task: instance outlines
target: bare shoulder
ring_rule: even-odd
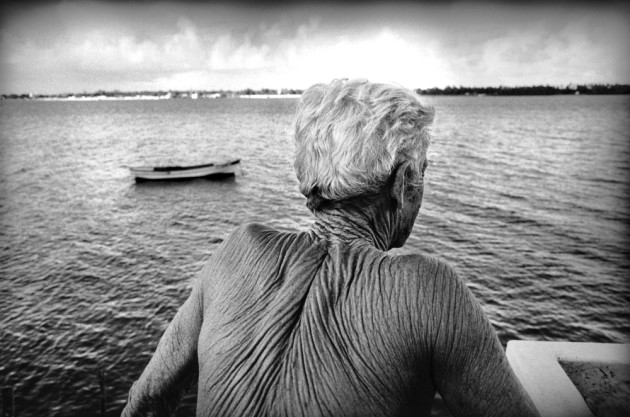
[[[448,263],[441,259],[421,253],[409,254],[404,255],[390,256],[392,268],[392,272],[397,275],[417,283],[432,286],[448,286],[460,281],[460,279],[454,268]]]
[[[271,228],[271,227],[256,223],[247,223],[241,225],[232,232],[226,240],[225,242],[229,244],[232,243],[236,243],[241,241],[244,239],[250,239],[254,238],[261,237],[278,232]]]
[[[283,264],[282,259],[294,257],[296,253],[304,252],[308,254],[308,248],[310,241],[304,233],[285,231],[280,231],[265,225],[254,223],[248,223],[237,227],[222,243],[214,252],[208,261],[202,274],[203,280],[218,280],[222,282],[233,277],[244,275],[248,275],[247,271],[256,270],[260,275],[271,274],[276,269]]]
[[[424,254],[391,256],[392,282],[390,286],[395,293],[399,294],[398,298],[403,301],[413,319],[423,323],[423,337],[429,340],[433,340],[444,314],[448,313],[448,310],[459,304],[459,300],[466,299],[467,304],[471,296],[469,290],[452,265],[442,259]]]
[[[264,243],[273,237],[282,234],[282,233],[268,226],[256,223],[247,223],[241,225],[231,232],[215,252],[213,258],[220,258],[226,255],[234,255],[238,253],[247,252],[256,246]]]
[[[231,276],[226,272],[229,268],[233,267],[250,254],[255,247],[258,246],[257,242],[264,240],[266,236],[274,233],[274,230],[264,225],[251,223],[241,225],[231,232],[219,246],[214,251],[206,263],[199,277],[202,282],[205,289],[208,290],[208,285],[213,286],[213,282],[220,277]]]

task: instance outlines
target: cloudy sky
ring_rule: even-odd
[[[249,2],[245,3],[144,1],[131,2],[93,1],[44,1],[6,2],[2,9],[0,32],[0,93],[63,93],[105,90],[135,91],[142,90],[196,90],[260,88],[305,88],[314,83],[339,78],[361,77],[376,81],[393,82],[412,88],[444,87],[448,85],[481,86],[549,84],[630,83],[630,7],[613,1],[588,2],[468,1],[405,3],[386,1],[334,3]]]

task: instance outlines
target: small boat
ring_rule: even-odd
[[[237,169],[240,165],[240,158],[219,163],[210,163],[201,165],[187,166],[138,167],[131,167],[130,171],[135,178],[136,182],[149,181],[162,181],[177,180],[197,178],[222,178],[234,176]]]

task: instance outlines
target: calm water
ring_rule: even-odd
[[[241,222],[262,222],[283,229],[305,229],[311,220],[294,178],[290,136],[295,100],[204,100],[73,102],[0,102],[0,385],[14,387],[19,415],[82,415],[100,412],[99,371],[105,371],[108,416],[120,413],[129,387],[147,363],[165,327],[188,294],[192,280],[225,237]],[[426,180],[425,201],[412,236],[401,252],[426,252],[452,263],[484,306],[504,343],[512,339],[609,342],[630,342],[629,234],[630,96],[553,97],[425,97],[437,112]],[[134,184],[125,166],[152,164],[194,164],[231,156],[242,157],[242,172],[233,180],[216,182],[203,180],[172,184]],[[194,410],[194,398],[191,394],[180,415]]]

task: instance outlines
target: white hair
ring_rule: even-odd
[[[311,210],[316,210],[322,200],[337,201],[376,192],[383,186],[395,168],[403,162],[410,161],[413,168],[419,172],[429,143],[429,126],[433,120],[434,109],[422,105],[417,94],[401,87],[383,84],[370,83],[365,80],[335,80],[329,84],[316,84],[304,92],[299,103],[295,125],[296,156],[294,166],[299,182],[300,192],[308,198],[307,205]]]

